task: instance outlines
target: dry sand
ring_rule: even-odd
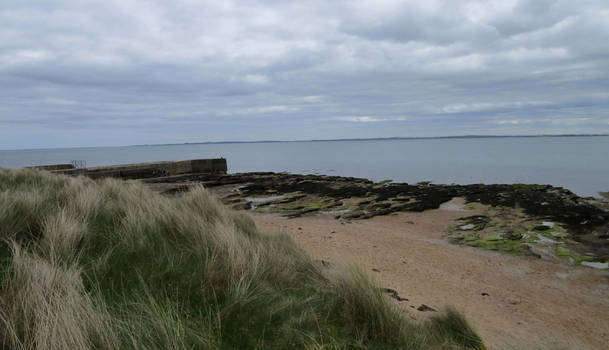
[[[345,223],[326,215],[289,219],[270,214],[252,214],[259,228],[266,232],[285,232],[294,238],[297,243],[315,257],[332,262],[356,262],[365,268],[384,287],[395,289],[406,301],[391,300],[409,317],[415,320],[421,320],[433,313],[416,310],[422,303],[440,311],[444,305],[452,305],[464,314],[491,349],[609,349],[609,276],[607,271],[571,266],[565,261],[545,256],[541,259],[507,255],[474,248],[449,244],[442,232],[458,218],[473,214],[459,210],[460,201],[453,200],[439,209],[416,213],[402,213]]]

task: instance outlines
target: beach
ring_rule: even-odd
[[[275,214],[251,214],[259,229],[265,232],[285,232],[310,254],[329,263],[354,262],[364,267],[382,287],[394,289],[404,301],[398,301],[387,294],[396,306],[412,320],[422,320],[436,312],[416,310],[423,304],[440,311],[446,305],[452,305],[464,314],[491,349],[600,349],[605,347],[609,331],[609,280],[606,270],[572,266],[560,259],[545,256],[541,258],[518,256],[450,244],[443,232],[464,214],[457,199],[457,205],[448,205],[418,213],[404,212],[364,220],[338,221],[327,214],[289,219]]]

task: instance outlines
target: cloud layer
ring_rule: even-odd
[[[529,0],[517,1],[311,1],[295,3],[276,1],[132,1],[110,0],[94,2],[64,0],[42,1],[9,1],[0,3],[0,148],[22,148],[236,140],[303,139],[480,134],[579,133],[609,133],[609,5],[604,1]]]

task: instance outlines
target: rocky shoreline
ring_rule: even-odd
[[[189,174],[143,179],[144,183],[165,194],[173,194],[186,191],[192,186],[199,184],[217,193],[223,202],[236,208],[278,214],[289,217],[296,217],[320,213],[330,215],[345,221],[363,219],[405,211],[419,212],[430,209],[435,209],[454,198],[464,198],[466,208],[477,206],[485,213],[472,218],[464,215],[463,224],[457,226],[447,233],[453,242],[520,254],[539,255],[539,246],[552,248],[556,255],[566,257],[576,264],[587,261],[605,264],[609,259],[609,201],[602,199],[580,197],[566,189],[547,185],[505,184],[442,185],[427,183],[414,184],[386,182],[376,183],[366,179],[348,177],[261,172],[229,174]],[[544,227],[543,222],[551,223],[552,227]]]

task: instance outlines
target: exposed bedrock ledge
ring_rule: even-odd
[[[466,201],[499,207],[521,208],[529,216],[563,223],[575,240],[593,248],[596,254],[609,258],[609,206],[606,200],[580,197],[566,189],[549,185],[499,184],[444,185],[425,183],[414,184],[400,183],[375,183],[366,179],[348,177],[261,172],[229,174],[190,174],[144,179],[143,182],[161,184],[200,183],[209,188],[231,185],[239,189],[224,195],[225,199],[236,207],[252,207],[247,203],[240,203],[239,198],[274,196],[285,194],[289,196],[267,201],[264,206],[280,207],[292,201],[296,203],[282,213],[290,217],[306,215],[320,211],[336,212],[337,218],[350,219],[362,219],[404,211],[413,211],[418,212],[436,208],[455,197],[463,197]],[[307,194],[310,202],[294,201],[293,195]]]
[[[373,202],[377,204],[382,202],[393,201],[389,206],[382,206],[363,215],[369,217],[399,211],[420,211],[437,208],[443,203],[454,197],[464,197],[467,202],[475,202],[496,206],[519,207],[524,209],[527,214],[548,218],[568,224],[573,228],[598,226],[609,222],[609,211],[601,206],[598,199],[580,197],[566,189],[549,185],[505,184],[492,184],[453,185],[392,183],[380,185],[366,179],[347,177],[315,175],[303,175],[266,172],[255,173],[217,174],[192,174],[146,179],[150,183],[177,183],[187,181],[202,182],[207,188],[233,184],[241,184],[241,192],[246,195],[262,195],[270,193],[282,193],[301,192],[339,200],[355,197],[373,197]]]

